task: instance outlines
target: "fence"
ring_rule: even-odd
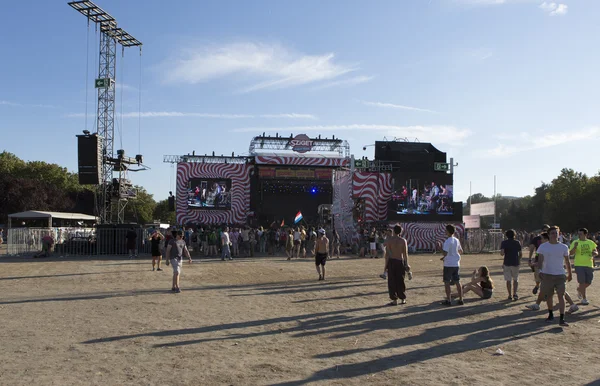
[[[43,254],[45,238],[47,243],[50,236],[53,241],[53,246],[50,251],[54,256],[80,256],[103,255],[128,255],[126,234],[131,230],[127,229],[64,228],[12,228],[7,231],[7,254],[14,256],[35,256]],[[150,253],[150,244],[147,240],[150,235],[150,230],[144,229],[135,229],[137,253],[143,254]]]
[[[501,231],[493,230],[467,229],[465,232],[465,236],[462,244],[464,252],[469,253],[478,253],[499,251],[501,242],[504,240],[504,236]]]

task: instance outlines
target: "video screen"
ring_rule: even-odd
[[[454,215],[452,175],[447,173],[439,172],[411,174],[405,173],[393,173],[393,188],[392,199],[390,203],[390,211],[398,215]]]
[[[226,210],[231,208],[231,179],[210,179],[200,178],[198,179],[192,179],[189,181],[187,202],[190,209],[209,209]]]

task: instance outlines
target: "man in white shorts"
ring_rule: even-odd
[[[167,249],[166,256],[170,261],[173,271],[173,280],[172,291],[177,293],[181,292],[179,284],[180,280],[179,281],[182,267],[182,260],[184,255],[189,259],[189,263],[192,264],[192,259],[190,254],[187,248],[185,240],[183,238],[183,231],[178,231],[176,235],[176,239],[170,241]]]

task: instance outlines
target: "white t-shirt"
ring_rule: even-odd
[[[443,250],[448,253],[444,259],[444,267],[460,267],[460,261],[461,257],[459,253],[459,249],[461,249],[460,242],[458,239],[452,236],[445,241],[443,245]]]
[[[295,242],[296,241],[300,241],[301,236],[300,232],[296,231],[295,230],[293,238]]]
[[[561,243],[553,244],[546,242],[538,247],[537,252],[538,254],[543,255],[543,265],[540,270],[541,273],[552,275],[565,275],[564,262],[564,258],[569,256],[569,250],[567,245]]]
[[[222,241],[222,245],[229,245],[230,243],[230,238],[228,232],[223,232],[221,236]]]

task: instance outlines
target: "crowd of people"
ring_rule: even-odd
[[[337,231],[319,227],[257,228],[224,226],[219,228],[211,227],[183,230],[170,230],[165,236],[159,231],[153,232],[149,238],[152,248],[152,269],[162,270],[161,265],[162,256],[166,256],[166,264],[173,267],[172,291],[181,292],[179,282],[183,258],[192,263],[191,249],[204,256],[215,256],[220,253],[221,260],[230,260],[238,256],[253,256],[255,252],[270,255],[284,252],[288,260],[313,256],[319,280],[325,280],[325,267],[327,260],[340,255],[340,239]],[[525,247],[528,252],[527,265],[530,269],[536,283],[531,293],[538,296],[535,303],[526,307],[532,310],[539,310],[541,302],[546,302],[548,311],[547,322],[554,321],[554,295],[558,298],[559,324],[566,327],[565,315],[578,311],[579,307],[566,290],[567,283],[571,281],[573,269],[577,277],[577,294],[582,306],[588,306],[587,290],[593,281],[595,263],[594,259],[598,256],[598,246],[586,228],[580,228],[576,235],[562,235],[558,226],[544,225],[539,235],[529,235],[525,242],[519,241],[519,233],[508,229],[500,246],[500,253],[503,258],[503,275],[506,285],[508,302],[518,300],[519,277]],[[396,224],[393,229],[387,228],[381,231],[374,228],[363,233],[365,244],[360,244],[359,256],[377,258],[377,243],[381,244],[385,262],[382,277],[387,280],[391,306],[406,303],[406,278],[413,279],[409,262],[407,240],[402,237],[402,227]],[[441,260],[443,264],[442,277],[445,289],[445,300],[440,304],[448,306],[464,304],[464,296],[470,292],[483,299],[491,299],[496,289],[488,267],[482,266],[473,271],[467,283],[461,283],[460,263],[463,252],[459,238],[455,238],[456,228],[452,225],[447,225]]]

